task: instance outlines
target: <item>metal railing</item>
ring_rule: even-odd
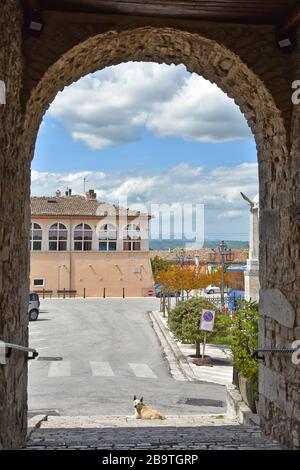
[[[11,357],[12,351],[13,350],[17,350],[28,354],[30,353],[33,355],[27,357],[27,360],[32,360],[36,358],[39,354],[36,349],[23,346],[12,343],[9,343],[0,341],[2,347],[5,348],[6,352],[5,357],[7,358]]]
[[[247,343],[243,343],[244,348],[245,348],[251,357],[251,358],[264,361],[265,363],[265,353],[276,354],[292,354],[298,351],[300,351],[300,344],[298,347],[294,348],[290,347],[290,348],[286,347],[278,348],[259,348],[255,350],[251,350],[248,345]]]

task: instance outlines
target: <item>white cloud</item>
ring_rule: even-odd
[[[205,204],[206,235],[211,238],[219,236],[241,238],[247,238],[249,215],[248,207],[240,196],[240,191],[245,192],[249,197],[253,197],[257,194],[258,186],[257,163],[242,164],[232,167],[220,167],[212,169],[191,166],[186,163],[182,163],[160,174],[134,174],[124,171],[117,173],[106,174],[102,172],[87,171],[67,174],[32,171],[32,195],[53,195],[58,188],[63,192],[66,187],[71,187],[74,193],[83,194],[83,177],[88,178],[87,189],[92,188],[97,192],[98,199],[106,202],[132,205],[137,204],[144,204],[149,208],[151,204],[165,204],[182,206],[184,204]]]
[[[245,120],[233,100],[229,98],[216,86],[197,75],[188,73],[183,65],[171,65],[148,63],[126,63],[107,68],[101,71],[83,78],[59,93],[49,109],[49,114],[61,120],[74,139],[82,141],[92,149],[101,149],[139,140],[142,125],[159,137],[180,137],[185,139],[206,142],[223,142],[249,138],[251,134]]]
[[[221,218],[233,218],[240,217],[244,215],[243,211],[239,210],[228,210],[230,211],[225,211],[217,215],[219,216],[216,217]]]

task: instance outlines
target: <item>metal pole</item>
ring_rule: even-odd
[[[160,296],[160,312],[162,312],[163,308],[163,301],[162,303],[163,298],[161,294]]]
[[[207,336],[206,330],[204,333],[203,348],[202,356],[202,360],[204,360],[205,356],[206,341],[207,337],[206,334]]]
[[[225,304],[224,299],[224,254],[222,251],[221,255],[222,263],[222,273],[221,284],[221,305],[223,309]]]
[[[64,289],[63,296],[64,300],[66,298],[65,295],[65,287]]]
[[[125,298],[125,288],[123,286],[123,298]]]
[[[103,298],[106,298],[106,289],[104,286],[103,291]]]
[[[86,290],[84,287],[83,293],[83,297],[85,300],[86,296]]]

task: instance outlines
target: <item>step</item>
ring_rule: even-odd
[[[46,449],[51,450],[56,449],[60,450],[67,449],[119,450],[130,449],[134,450],[141,449],[169,449],[234,450],[281,449],[276,442],[269,441],[261,435],[259,427],[255,426],[241,426],[218,415],[187,415],[183,416],[169,416],[163,421],[157,420],[151,421],[137,420],[130,416],[49,416],[47,420],[40,422],[40,427],[33,430],[27,440],[25,448],[31,450]]]

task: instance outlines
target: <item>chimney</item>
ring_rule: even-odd
[[[71,188],[67,188],[65,192],[65,197],[70,197],[72,194],[72,189]]]
[[[89,189],[88,193],[87,191],[86,194],[86,199],[89,200],[96,200],[96,196],[97,198],[95,191],[93,189]]]
[[[58,190],[56,192],[56,198],[60,198],[61,196],[61,192],[62,191]]]

